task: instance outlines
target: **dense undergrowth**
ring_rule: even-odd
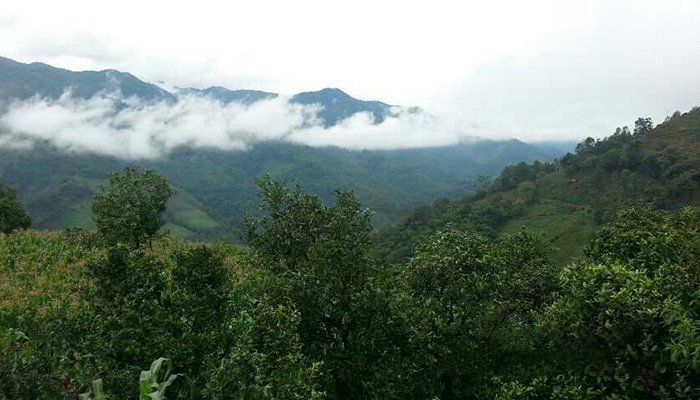
[[[424,239],[409,264],[379,265],[369,255],[369,217],[349,193],[339,193],[335,205],[325,207],[316,197],[268,182],[262,191],[269,217],[250,222],[250,249],[223,243],[204,246],[162,236],[150,248],[105,247],[91,232],[24,232],[0,236],[0,301],[0,399],[75,398],[89,389],[94,379],[102,379],[108,399],[136,398],[140,372],[158,357],[169,357],[181,375],[168,389],[168,398],[206,399],[375,398],[395,399],[517,398],[595,399],[600,398],[696,398],[700,393],[700,247],[698,215],[690,209],[674,214],[641,208],[626,209],[588,244],[586,261],[562,267],[550,262],[548,246],[537,236],[524,231],[491,239],[478,233],[451,228]]]
[[[580,143],[574,152],[551,162],[520,163],[505,167],[493,184],[474,195],[455,200],[442,199],[429,206],[418,208],[401,223],[380,230],[375,236],[375,253],[390,262],[404,262],[411,256],[416,243],[429,234],[448,225],[464,229],[471,229],[492,237],[504,232],[512,233],[524,226],[543,235],[546,241],[555,248],[554,258],[560,263],[567,263],[581,256],[586,243],[603,224],[611,221],[620,207],[648,204],[660,209],[675,210],[685,205],[700,205],[700,107],[683,114],[678,112],[662,124],[652,129],[651,120],[639,118],[634,129],[619,128],[610,136],[601,140],[588,138]]]

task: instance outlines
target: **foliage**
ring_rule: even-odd
[[[180,374],[171,374],[172,366],[171,360],[164,358],[160,358],[152,362],[149,370],[142,371],[139,380],[139,400],[161,400],[165,399],[165,391]],[[92,381],[92,391],[80,395],[80,400],[107,400],[107,396],[104,391],[102,379],[97,379]]]
[[[133,248],[138,248],[141,244],[148,243],[164,223],[162,214],[165,210],[168,199],[176,193],[162,176],[152,170],[144,170],[134,167],[127,167],[120,173],[115,173],[110,175],[108,183],[102,186],[100,191],[95,194],[92,208],[98,231],[109,244],[124,243]]]
[[[600,229],[590,243],[585,252],[588,257],[594,262],[605,263],[624,263],[631,268],[641,269],[653,273],[655,269],[666,264],[678,264],[683,265],[694,259],[699,259],[697,243],[691,240],[698,233],[699,225],[697,214],[690,208],[684,208],[676,215],[661,211],[654,211],[647,206],[624,208],[618,212],[614,221]]]
[[[510,219],[553,206],[543,188],[577,190],[560,180],[574,176],[589,180],[587,175],[566,175],[598,149],[597,141],[584,141],[569,165],[515,165],[497,182],[515,189],[492,188],[473,199],[453,202],[441,200],[417,213],[415,231],[424,233],[411,260],[400,265],[371,257],[372,217],[351,192],[337,191],[333,202],[267,178],[260,182],[261,213],[247,219],[248,249],[222,243],[203,245],[157,236],[150,247],[97,241],[94,233],[76,230],[59,233],[22,232],[0,236],[0,399],[75,398],[94,382],[93,397],[134,398],[133,383],[141,379],[141,398],[162,398],[167,386],[169,397],[184,399],[399,399],[411,398],[582,399],[698,398],[700,391],[700,217],[693,207],[671,212],[637,205],[619,210],[615,218],[591,236],[580,261],[563,266],[552,262],[548,237],[514,226]],[[440,220],[440,213],[463,217],[453,225],[431,225],[432,232],[421,223]],[[162,358],[145,371],[140,369],[157,357],[168,357],[183,374],[176,380]],[[562,228],[550,222],[550,229],[582,229],[581,220],[571,219]],[[592,221],[594,214],[569,204],[558,204],[554,211],[572,207]],[[617,139],[622,143],[637,136],[621,128]],[[657,128],[638,138],[646,141],[658,134]],[[668,123],[686,121],[683,116]]]
[[[256,250],[263,265],[281,278],[282,289],[300,312],[299,333],[305,355],[311,360],[321,362],[326,391],[331,398],[365,398],[378,389],[372,384],[377,377],[386,376],[390,356],[385,357],[380,353],[391,340],[393,334],[391,326],[386,326],[382,318],[387,306],[386,301],[378,297],[372,285],[373,266],[369,254],[371,224],[370,213],[359,204],[351,192],[337,191],[335,205],[325,206],[317,196],[304,193],[298,188],[293,191],[267,177],[260,182],[262,206],[268,216],[248,220],[248,242]]]
[[[103,383],[102,379],[97,379],[92,381],[92,390],[89,392],[83,393],[79,395],[80,400],[107,400],[107,397],[104,391],[103,387]]]
[[[232,315],[228,321],[228,333],[231,338],[236,338],[220,359],[211,360],[204,392],[206,398],[225,399],[321,399],[325,397],[318,384],[321,373],[321,364],[306,362],[298,332],[299,314],[292,304],[280,303],[266,295],[251,297],[244,295],[240,299],[244,305],[237,314]]]
[[[543,308],[552,297],[554,269],[548,261],[549,249],[540,239],[526,232],[520,232],[514,236],[506,235],[494,241],[476,233],[450,229],[437,233],[421,242],[407,268],[409,290],[417,335],[413,340],[417,341],[425,354],[416,381],[420,381],[429,391],[421,396],[437,396],[441,399],[463,398],[486,390],[489,375],[498,371],[502,373],[520,362],[517,355],[528,349],[523,340],[524,330],[530,322],[532,312]]]
[[[139,383],[140,400],[160,400],[165,399],[165,391],[180,374],[171,374],[172,368],[172,364],[171,360],[164,358],[159,358],[151,364],[149,370],[141,371]]]
[[[179,365],[186,378],[175,384],[175,389],[182,398],[256,398],[266,392],[305,393],[316,389],[305,360],[297,355],[299,350],[294,339],[296,320],[288,318],[293,309],[270,314],[267,307],[260,304],[261,298],[248,302],[246,292],[259,290],[254,286],[235,289],[223,264],[223,256],[204,246],[175,250],[166,260],[142,249],[131,250],[123,246],[109,249],[106,258],[90,267],[95,286],[91,298],[96,324],[90,343],[90,352],[105,363],[102,373],[113,382],[111,386],[117,395],[124,397],[128,393],[120,392],[135,376],[140,365],[159,354],[167,355]],[[254,325],[257,329],[240,329],[239,318]],[[217,386],[232,379],[249,384]],[[281,380],[284,374],[299,378],[295,381]],[[259,382],[266,382],[275,386],[284,385],[284,389],[271,388]],[[237,370],[229,366],[235,360]],[[242,292],[232,297],[234,289]],[[260,364],[260,359],[271,364]]]
[[[697,248],[700,243],[698,215],[687,208],[675,215],[643,209],[628,209],[620,212],[617,219],[602,229],[589,248],[588,255],[595,262],[570,265],[559,277],[560,297],[540,315],[538,340],[542,353],[548,353],[547,364],[539,367],[540,374],[527,383],[512,381],[503,387],[504,392],[515,398],[527,398],[528,392],[539,393],[534,397],[567,398],[561,394],[579,391],[575,398],[696,398],[700,393],[700,378],[697,360],[700,349],[697,334],[700,323],[700,272]],[[673,238],[675,246],[667,246],[667,238]]]
[[[561,262],[569,262],[581,257],[586,243],[597,229],[614,218],[617,210],[623,207],[648,204],[657,209],[674,210],[688,204],[698,205],[700,197],[700,109],[694,109],[687,113],[676,116],[655,127],[650,118],[638,118],[633,131],[626,127],[617,128],[612,135],[604,139],[587,138],[576,146],[576,150],[552,162],[520,163],[505,167],[500,175],[489,188],[461,199],[436,201],[432,206],[418,208],[397,225],[380,230],[375,236],[375,253],[390,262],[405,262],[410,258],[417,243],[423,238],[449,225],[462,229],[472,229],[493,237],[500,233],[517,231],[523,224],[541,233],[558,249],[554,257]]]
[[[16,197],[16,191],[13,189],[0,184],[0,233],[9,234],[13,231],[19,229],[28,229],[31,224],[31,218],[26,212]]]

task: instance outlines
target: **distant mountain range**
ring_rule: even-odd
[[[14,100],[24,100],[37,95],[54,99],[59,97],[69,88],[74,97],[86,99],[92,97],[101,92],[112,92],[117,90],[125,97],[137,97],[144,100],[153,101],[176,101],[176,96],[154,84],[143,82],[131,74],[114,70],[76,72],[54,67],[43,63],[24,64],[7,58],[0,57],[0,99],[5,101]]]
[[[3,132],[0,126],[0,181],[18,188],[18,193],[34,218],[34,227],[52,229],[74,227],[91,227],[90,210],[91,197],[110,172],[118,170],[128,163],[156,169],[165,175],[180,194],[169,207],[167,229],[180,236],[198,239],[208,239],[220,236],[236,237],[244,212],[255,213],[257,200],[255,181],[268,172],[274,179],[296,179],[305,187],[329,199],[336,188],[354,189],[363,203],[375,211],[375,222],[382,225],[396,221],[413,208],[442,197],[458,197],[473,191],[477,180],[496,176],[505,165],[521,161],[547,160],[563,155],[572,143],[527,144],[517,140],[495,141],[476,141],[449,146],[403,150],[354,151],[333,147],[311,147],[279,141],[256,143],[243,152],[181,147],[159,159],[130,161],[88,153],[65,153],[48,142],[37,142],[29,149],[21,150],[3,145]],[[217,86],[204,89],[187,88],[170,91],[140,80],[131,74],[114,70],[75,72],[40,63],[26,64],[0,57],[0,115],[13,102],[38,97],[56,99],[69,90],[74,98],[88,99],[102,93],[118,93],[125,99],[134,97],[146,102],[177,103],[184,95],[201,96],[223,104],[238,103],[247,106],[260,101],[277,98],[279,94],[253,90],[231,90]],[[319,105],[317,117],[324,127],[330,127],[359,112],[370,113],[378,124],[390,117],[395,107],[382,102],[358,100],[338,89],[299,93],[289,98],[290,103]],[[402,109],[409,113],[423,112],[415,107]]]
[[[35,96],[56,99],[69,90],[74,98],[87,99],[102,93],[118,93],[125,98],[133,97],[147,101],[176,102],[181,95],[194,95],[213,99],[223,104],[238,103],[249,105],[259,101],[277,98],[280,94],[255,90],[232,90],[219,86],[213,86],[205,89],[189,88],[180,88],[172,93],[154,84],[141,81],[132,74],[111,69],[100,71],[87,71],[77,72],[54,67],[43,63],[22,63],[6,58],[0,57],[0,102],[8,102],[14,100],[25,100]],[[356,113],[365,112],[372,114],[376,123],[381,123],[390,115],[392,106],[383,102],[357,100],[338,88],[327,88],[317,91],[304,92],[291,96],[290,103],[306,105],[316,104],[321,106],[317,116],[325,127],[332,126]],[[408,110],[417,113],[419,108],[413,107]]]

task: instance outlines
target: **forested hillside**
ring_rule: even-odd
[[[358,129],[364,132],[388,119],[396,119],[394,112],[403,108],[381,102],[356,99],[338,89],[303,92],[283,99],[277,93],[219,87],[175,89],[171,92],[127,73],[114,70],[92,71],[71,71],[40,63],[26,64],[0,57],[0,181],[16,188],[38,229],[94,228],[90,213],[91,197],[110,172],[129,164],[153,168],[165,175],[181,194],[172,199],[167,212],[165,229],[182,238],[212,240],[217,238],[240,239],[243,215],[256,209],[255,181],[268,173],[276,179],[298,181],[325,200],[330,200],[335,188],[353,189],[364,204],[374,210],[373,220],[379,227],[394,222],[417,206],[427,204],[440,197],[458,198],[474,190],[474,182],[481,177],[492,178],[507,164],[518,161],[548,160],[563,154],[561,148],[545,145],[537,146],[514,140],[492,141],[472,138],[450,145],[409,149],[369,150],[349,150],[334,146],[313,147],[284,139],[296,123],[316,126],[324,136],[343,135],[343,130],[326,130],[360,113],[373,117]],[[21,118],[36,137],[13,127],[12,111],[23,105],[30,108]],[[267,120],[295,120],[271,138],[266,136],[275,125],[264,125]],[[162,145],[183,135],[191,139],[170,148]],[[192,144],[196,137],[215,135],[204,145]],[[404,111],[413,116],[422,113],[421,109],[410,107]],[[132,145],[145,151],[134,155],[126,150]],[[68,143],[51,141],[56,136],[70,139]],[[234,121],[249,121],[238,127]],[[310,107],[303,113],[298,107]],[[186,127],[177,130],[179,122]],[[32,130],[38,120],[39,128]]]
[[[473,229],[492,237],[505,232],[517,232],[522,226],[544,235],[545,240],[557,249],[556,259],[563,262],[582,255],[582,249],[595,230],[613,217],[619,208],[626,205],[647,204],[656,208],[672,210],[684,205],[700,205],[700,109],[696,108],[684,114],[677,112],[663,123],[652,129],[652,121],[640,117],[633,129],[619,128],[610,136],[602,140],[587,139],[578,144],[574,152],[552,162],[520,163],[506,167],[492,185],[476,194],[457,200],[436,200],[432,206],[420,207],[401,223],[380,231],[376,236],[376,252],[391,262],[407,260],[419,239],[447,226],[463,229]]]
[[[120,169],[128,163],[150,167],[162,172],[181,193],[170,201],[166,227],[179,237],[205,239],[220,237],[239,239],[243,213],[254,212],[256,202],[255,181],[267,173],[278,179],[297,180],[326,200],[330,199],[334,188],[353,189],[364,204],[375,211],[374,220],[379,227],[396,220],[416,206],[430,203],[435,197],[459,197],[474,190],[474,182],[480,176],[493,176],[511,160],[533,161],[553,158],[557,154],[517,141],[483,141],[451,147],[388,151],[353,151],[336,148],[315,148],[285,143],[262,143],[244,151],[224,151],[182,148],[162,159],[155,160],[127,161],[109,157],[85,154],[68,154],[46,146],[37,146],[29,151],[0,149],[0,181],[17,188],[20,197],[34,219],[34,227],[44,229],[93,228],[90,212],[91,197],[109,172]]]
[[[0,8],[0,400],[700,400],[700,0],[656,1],[328,1],[162,2],[30,1],[2,1]]]
[[[162,157],[126,161],[106,156],[65,152],[48,142],[34,143],[31,149],[3,149],[0,164],[0,399],[121,399],[134,398],[223,399],[577,399],[700,398],[700,216],[700,108],[675,114],[657,128],[645,117],[602,140],[587,138],[560,159],[539,161],[547,150],[517,141],[474,141],[455,146],[404,150],[357,151],[265,141],[239,151],[177,147]],[[471,189],[477,193],[455,200],[443,199],[415,210],[401,223],[378,231],[375,227],[396,220],[407,208],[442,197],[462,195]],[[231,96],[244,103],[269,94],[213,90],[196,96]],[[354,103],[345,97],[335,111],[354,114],[356,106],[384,108],[383,103]],[[225,238],[208,244],[188,242],[167,233],[198,239]],[[42,228],[83,227],[55,232],[27,231],[29,225]],[[504,168],[495,180],[488,179],[507,160],[524,160]],[[231,244],[235,228],[245,244]],[[321,97],[343,95],[324,91]]]
[[[336,191],[334,201],[325,204],[316,196],[266,179],[260,182],[261,217],[247,220],[246,248],[228,244],[201,245],[156,235],[167,199],[174,194],[155,171],[129,168],[112,176],[95,197],[96,232],[72,231],[57,233],[24,231],[21,220],[0,236],[0,399],[122,399],[133,398],[212,399],[581,399],[698,398],[700,394],[700,309],[700,216],[690,207],[671,213],[640,207],[623,209],[588,242],[583,262],[565,265],[552,262],[550,246],[538,235],[524,230],[491,238],[470,230],[446,228],[422,239],[409,263],[388,265],[371,257],[371,215],[350,192]],[[16,205],[11,192],[2,192],[0,206]]]

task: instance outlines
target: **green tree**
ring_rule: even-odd
[[[266,177],[260,182],[262,206],[267,215],[261,218],[248,220],[248,242],[256,251],[262,264],[279,277],[284,291],[300,313],[299,332],[305,354],[310,360],[322,362],[323,368],[324,389],[330,398],[348,399],[359,398],[376,398],[386,385],[377,383],[391,375],[388,365],[393,356],[391,342],[393,335],[393,325],[387,322],[387,303],[373,284],[375,267],[370,256],[371,213],[362,207],[351,192],[336,191],[335,205],[324,205],[317,196],[303,192],[298,188],[292,191]]]
[[[651,132],[653,125],[652,119],[648,117],[647,118],[643,118],[639,117],[635,122],[634,133],[636,135],[641,134],[645,134]]]
[[[416,381],[421,381],[422,390],[414,394],[414,398],[429,398],[436,396],[443,400],[484,396],[491,397],[483,392],[493,375],[530,361],[517,358],[527,347],[523,333],[531,322],[531,312],[543,308],[552,297],[554,270],[548,260],[549,248],[537,237],[523,231],[515,235],[505,235],[495,241],[473,232],[447,229],[428,237],[418,246],[415,256],[407,266],[408,284],[414,318],[415,335],[411,342],[418,343],[423,356],[418,362]]]
[[[187,376],[186,380],[192,380],[200,375],[208,355],[220,352],[227,340],[221,326],[226,318],[230,290],[230,279],[221,256],[206,246],[201,245],[192,249],[176,251],[173,255],[175,265],[172,270],[172,278],[164,295],[164,305],[168,310],[169,316],[167,324],[172,335],[171,342],[168,346],[169,354]]]
[[[699,232],[697,214],[690,209],[685,209],[677,215],[668,212],[652,210],[649,206],[638,206],[621,209],[614,220],[599,230],[584,252],[592,262],[609,264],[622,263],[632,268],[637,268],[650,272],[665,264],[682,264],[698,259],[697,241],[691,240]]]
[[[13,189],[0,184],[0,232],[8,234],[17,229],[26,229],[30,227],[31,223],[31,218],[26,212],[16,197],[16,191]]]
[[[540,365],[532,363],[533,370],[541,370],[541,375],[523,382],[509,382],[503,385],[500,398],[548,398],[609,399],[698,398],[700,391],[700,270],[700,221],[696,212],[686,208],[675,214],[637,207],[620,211],[617,218],[600,231],[587,250],[587,255],[592,262],[570,265],[559,276],[558,298],[538,317],[539,337],[533,342],[546,361]]]
[[[136,167],[127,167],[120,173],[114,173],[109,176],[109,180],[93,198],[93,215],[98,231],[109,244],[123,243],[133,248],[137,248],[150,241],[164,223],[162,215],[166,208],[167,201],[176,193],[168,184],[166,179],[153,170],[148,169],[142,170]]]

